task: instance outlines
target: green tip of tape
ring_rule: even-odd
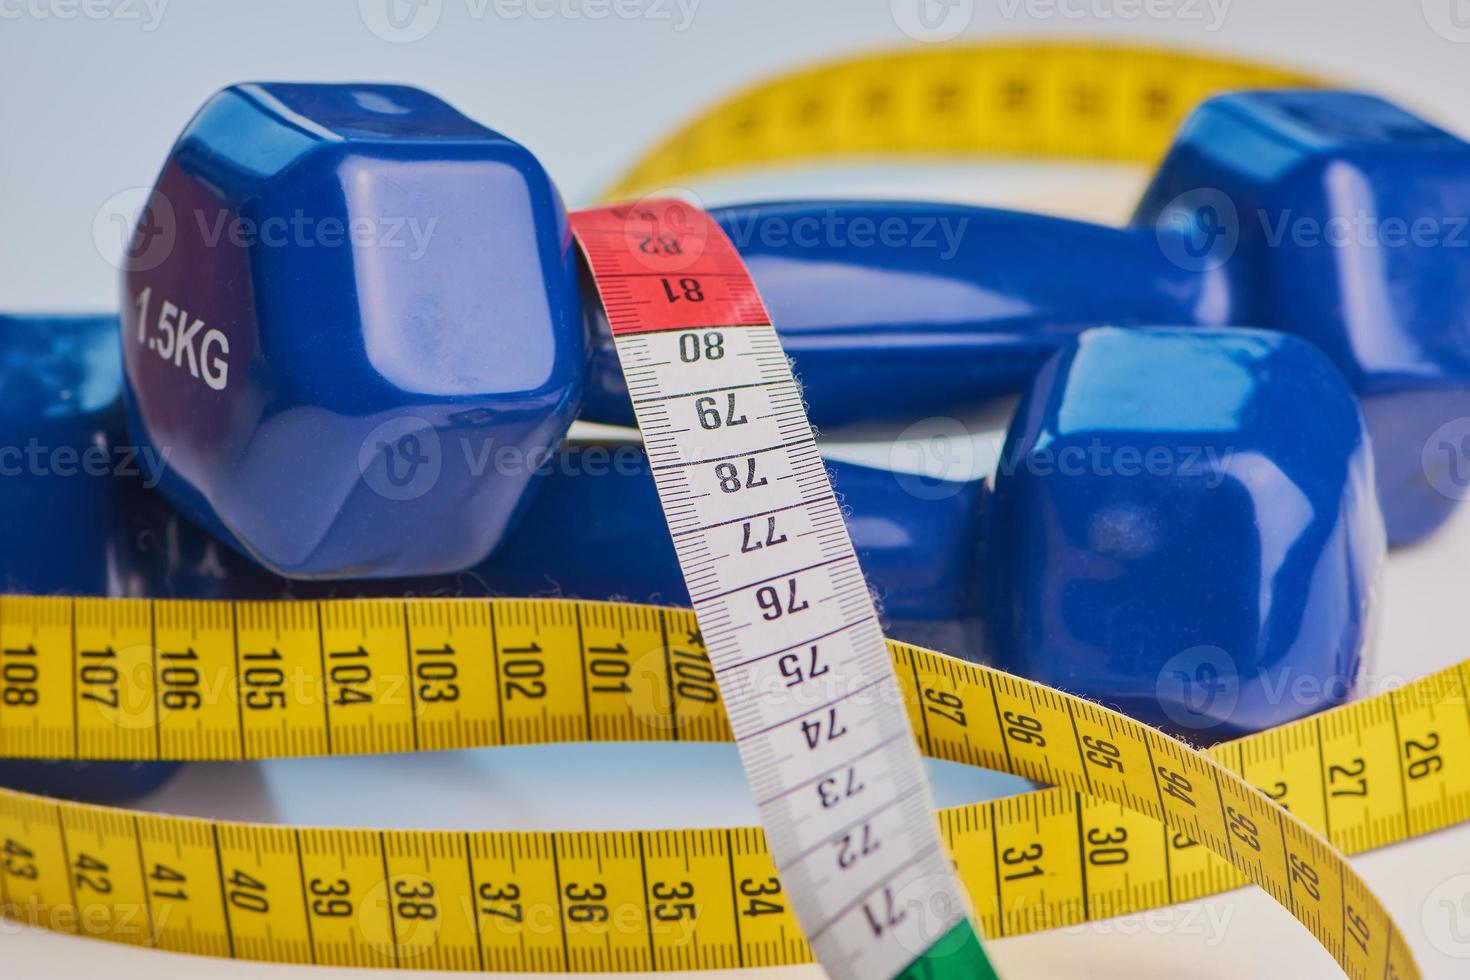
[[[955,926],[898,974],[897,980],[947,980],[951,978],[973,978],[977,980],[997,980],[997,975],[985,954],[978,936],[967,919]]]

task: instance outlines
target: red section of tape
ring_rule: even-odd
[[[765,325],[771,322],[740,255],[726,235],[705,212],[680,200],[669,199],[571,213],[570,226],[588,260],[614,335],[691,328]]]

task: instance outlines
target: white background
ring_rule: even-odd
[[[579,1],[426,0],[432,31],[414,43],[389,43],[370,31],[388,0],[151,0],[0,0],[0,310],[108,310],[114,306],[116,242],[93,226],[116,198],[151,182],[176,132],[212,90],[240,80],[392,80],[425,87],[537,152],[572,203],[585,203],[649,142],[714,98],[775,71],[842,53],[917,44],[898,28],[921,0],[685,0],[635,1],[643,17],[594,19]],[[756,819],[733,750],[725,746],[633,748],[611,746],[538,748],[402,757],[197,766],[147,803],[154,810],[241,819],[435,828],[570,829],[720,825]],[[930,0],[966,25],[962,39],[1025,35],[1124,37],[1236,53],[1312,70],[1400,99],[1451,129],[1470,134],[1470,0],[1214,0],[947,0]],[[1329,977],[1336,968],[1300,927],[1260,892],[1240,891],[1195,906],[989,944],[1005,977],[1162,978]],[[1118,169],[1083,176],[1068,168],[940,168],[921,177],[869,167],[727,184],[710,195],[871,192],[1008,202],[1107,218],[1123,217],[1142,175]],[[1428,977],[1470,975],[1470,830],[1461,828],[1364,856],[1355,862],[1406,932]],[[1390,558],[1378,674],[1412,677],[1470,655],[1462,636],[1470,536],[1469,508],[1431,543]],[[39,933],[0,923],[0,963],[6,977],[191,978],[373,976],[377,973],[207,961]],[[1015,781],[943,764],[934,768],[940,803],[958,803],[1016,789]],[[791,969],[770,976],[814,976],[816,970]]]

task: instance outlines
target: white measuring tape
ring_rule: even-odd
[[[946,948],[978,949],[965,896],[941,841],[930,792],[874,606],[777,333],[734,247],[706,214],[680,201],[666,200],[573,214],[572,225],[597,281],[683,574],[773,855],[802,927],[824,967],[837,977],[895,977],[940,939],[959,931]]]

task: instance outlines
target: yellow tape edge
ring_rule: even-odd
[[[64,930],[191,951],[248,958],[477,969],[656,969],[800,961],[805,950],[784,941],[742,939],[738,910],[709,926],[728,940],[700,936],[705,917],[678,909],[681,885],[648,878],[648,851],[686,866],[697,854],[727,869],[731,911],[742,898],[733,860],[763,872],[770,866],[756,830],[543,834],[448,834],[280,828],[168,817],[55,801],[7,791],[0,793],[0,898],[10,914]],[[942,825],[991,938],[1142,907],[1136,897],[1095,900],[1082,881],[1085,843],[1116,847],[1115,831],[1089,838],[1080,817],[1092,797],[1110,804],[1127,832],[1123,808],[1204,846],[1293,911],[1351,976],[1418,976],[1412,957],[1386,910],[1329,842],[1223,764],[1115,712],[1037,684],[931,651],[893,643],[896,669],[923,748],[938,757],[991,766],[1061,788],[944,813]],[[211,654],[207,636],[267,624],[283,647],[307,637],[324,665],[338,630],[346,653],[354,636],[363,640],[347,664],[397,663],[407,684],[419,677],[415,649],[455,625],[485,639],[497,671],[513,652],[535,648],[542,678],[552,664],[584,663],[596,629],[659,632],[659,654],[668,659],[670,629],[697,637],[690,613],[662,608],[563,600],[338,600],[310,603],[4,598],[0,603],[0,641],[6,663],[23,642],[68,628],[67,655],[76,674],[96,664],[83,647],[133,632],[192,637],[190,665]],[[1377,726],[1465,702],[1464,675],[1456,668],[1397,691],[1225,747],[1245,771],[1251,747],[1279,734],[1300,740],[1309,724],[1319,746],[1336,731],[1348,732],[1360,744]],[[473,855],[503,860],[550,853],[555,887],[544,895],[542,932],[516,933],[507,947],[485,945],[485,914]],[[1159,898],[1169,901],[1234,886],[1240,879],[1203,865]],[[283,941],[291,915],[261,909],[258,891],[300,897],[298,943]],[[347,751],[394,751],[425,746],[390,724],[379,741],[347,740]],[[567,883],[561,869],[582,860],[626,870],[617,880]],[[501,728],[501,742],[577,738],[578,732],[553,726]],[[1046,841],[1003,837],[1043,826],[1069,859],[1052,868]],[[387,672],[375,675],[366,700],[347,699],[341,709],[380,710],[371,696],[392,686]],[[1052,894],[1070,891],[1079,901],[1027,902],[1028,885],[1043,883]],[[440,924],[398,922],[397,901]],[[614,935],[608,896],[617,891],[625,928]],[[149,638],[146,659],[156,665],[167,649]],[[155,720],[187,706],[158,713],[163,691],[151,691]],[[444,861],[456,869],[448,887],[436,878]],[[45,646],[25,656],[54,660],[58,646]],[[141,645],[110,643],[114,660]],[[1066,855],[1065,839],[1075,826],[1076,855]],[[549,937],[559,940],[534,955],[526,949]],[[136,728],[118,728],[118,739],[132,744]],[[392,871],[403,858],[421,870]],[[703,736],[720,731],[704,717]],[[429,709],[410,696],[409,710]]]

